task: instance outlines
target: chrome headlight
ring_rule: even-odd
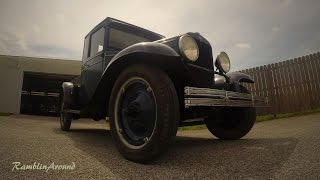
[[[184,35],[180,37],[179,42],[179,48],[182,55],[186,58],[191,61],[196,61],[198,59],[199,55],[199,50],[198,46],[196,42],[191,36],[187,35]]]
[[[230,70],[231,65],[230,64],[230,60],[228,56],[225,52],[222,52],[217,56],[215,64],[217,68],[221,71],[225,73],[228,73]]]

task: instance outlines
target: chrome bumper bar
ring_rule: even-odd
[[[184,99],[186,108],[193,106],[220,106],[243,107],[264,107],[268,106],[268,102],[267,98],[253,95],[249,94],[229,91],[215,89],[205,88],[190,87],[186,86],[184,90],[185,94],[185,98]]]

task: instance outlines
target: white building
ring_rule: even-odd
[[[16,56],[0,55],[0,112],[19,114],[24,112],[36,114],[39,113],[44,113],[47,111],[52,111],[57,104],[60,87],[62,82],[69,81],[79,75],[81,70],[81,61],[77,60],[68,60],[44,58],[28,57]]]

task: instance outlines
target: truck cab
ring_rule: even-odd
[[[118,53],[125,48],[140,42],[149,42],[158,40],[164,38],[164,37],[160,35],[144,29],[112,18],[107,18],[106,20],[99,24],[91,31],[85,36],[84,44],[82,60],[80,92],[79,107],[86,107],[94,94],[96,89],[98,86],[103,73],[109,64],[112,58]]]

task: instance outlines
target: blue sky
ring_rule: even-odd
[[[108,16],[112,17],[155,31],[168,37],[189,32],[199,32],[212,43],[214,57],[221,51],[225,51],[229,54],[232,64],[232,70],[238,70],[276,62],[320,51],[320,0],[271,0],[267,1],[257,0],[244,0],[240,1],[230,0],[163,0],[154,1],[150,0],[120,1],[94,0],[90,1],[72,0],[47,0],[1,0],[0,13],[0,54],[50,57],[72,59],[81,59],[84,36],[98,23]]]

